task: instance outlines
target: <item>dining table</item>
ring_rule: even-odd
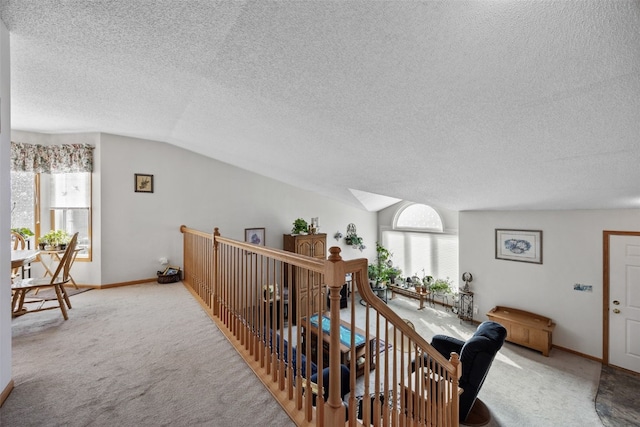
[[[11,250],[11,268],[17,268],[35,261],[38,257],[41,251],[37,250],[34,250],[27,249],[23,250]]]
[[[40,252],[39,250],[25,249],[27,250],[11,250],[11,268],[18,268],[26,265],[37,260]],[[25,311],[20,311],[20,312],[16,310],[17,300],[17,292],[12,295],[11,309],[13,318],[25,313]]]

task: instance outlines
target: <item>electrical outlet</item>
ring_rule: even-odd
[[[474,314],[478,314],[479,310],[478,306],[474,306],[473,309]]]

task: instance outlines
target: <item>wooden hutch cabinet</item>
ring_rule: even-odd
[[[291,311],[289,318],[292,323],[296,323],[297,315],[304,316],[324,311],[325,310],[324,303],[325,298],[320,299],[318,294],[322,291],[321,280],[321,275],[318,273],[309,273],[298,268],[294,268],[291,283],[292,289],[289,289],[289,307]],[[320,259],[326,259],[327,255],[326,234],[297,235],[283,234],[283,250]],[[311,309],[312,313],[306,313],[310,299]]]

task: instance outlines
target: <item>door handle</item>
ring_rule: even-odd
[[[618,314],[620,313],[620,310],[619,309],[615,309],[614,308],[613,313]]]
[[[617,300],[614,300],[613,303],[614,305],[618,305],[621,303]]]

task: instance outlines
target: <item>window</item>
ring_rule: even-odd
[[[11,214],[12,228],[30,228],[36,235],[31,247],[35,247],[36,238],[52,229],[62,229],[71,234],[79,232],[78,245],[82,250],[77,254],[77,259],[91,260],[91,173],[85,172],[49,174],[39,174],[32,172],[19,172],[11,171]],[[38,205],[42,209],[38,213]]]
[[[436,278],[448,278],[457,286],[458,266],[458,235],[443,233],[444,227],[441,217],[434,208],[423,204],[412,204],[400,209],[395,218],[393,230],[386,230],[382,232],[382,243],[393,253],[392,262],[401,269],[403,276],[419,276],[430,275]]]
[[[443,224],[440,215],[432,207],[422,204],[413,204],[400,211],[398,214],[394,228],[412,229],[416,230],[433,231],[443,232]]]
[[[78,254],[78,258],[88,258],[90,253],[91,205],[91,174],[86,172],[78,172],[74,173],[68,173],[50,174],[50,181],[50,229],[64,230],[71,235],[78,232],[78,247],[82,249]]]
[[[91,173],[93,169],[93,146],[86,144],[47,145],[23,143],[11,141],[11,170],[12,228],[26,227],[35,232],[36,239],[50,230],[64,230],[70,234],[79,233],[78,246],[83,250],[78,254],[77,259],[91,260]]]
[[[458,284],[458,236],[449,234],[412,232],[391,230],[384,230],[382,234],[382,244],[393,254],[392,258],[393,264],[401,269],[403,277],[416,275],[420,277],[427,275],[444,279],[448,277],[453,283],[456,288]]]
[[[28,228],[32,231],[35,231],[35,174],[32,172],[15,172],[11,171],[11,228]]]

